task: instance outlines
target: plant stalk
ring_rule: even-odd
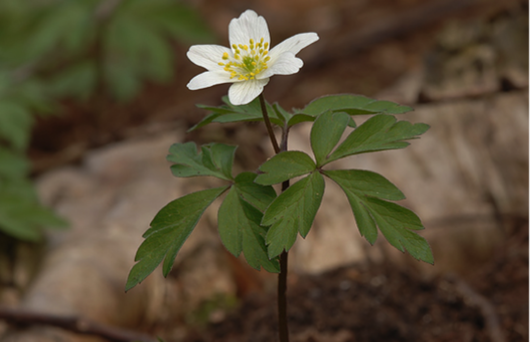
[[[274,134],[270,120],[268,114],[265,101],[263,94],[260,94],[259,96],[260,106],[261,104],[261,109],[270,139],[274,149],[275,153],[277,154],[280,152],[280,148],[278,144],[277,140]]]
[[[286,296],[288,267],[288,252],[284,250],[280,256],[280,272],[278,276],[277,299],[279,342],[289,342],[288,324],[287,315],[287,300]],[[263,94],[259,94],[259,99],[264,119],[270,139],[276,154],[287,150],[287,143],[288,129],[286,126],[282,135],[281,149],[274,134],[270,120],[267,112],[266,103]],[[290,185],[289,179],[282,183],[282,192],[284,192]]]

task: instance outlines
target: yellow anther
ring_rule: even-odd
[[[268,68],[267,63],[271,58],[267,56],[269,43],[264,41],[263,37],[257,43],[252,37],[249,41],[249,45],[237,44],[232,44],[233,54],[228,52],[223,52],[222,57],[222,61],[217,64],[224,67],[222,68],[229,73],[231,79],[235,79],[239,81],[244,81],[253,80],[264,70]]]

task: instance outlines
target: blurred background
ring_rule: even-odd
[[[209,209],[180,253],[168,280],[157,270],[146,281],[125,295],[122,291],[142,235],[157,211],[170,201],[185,194],[219,184],[214,179],[177,179],[171,176],[165,156],[171,143],[188,141],[238,144],[235,170],[255,170],[272,152],[263,126],[256,124],[211,125],[190,133],[185,132],[207,114],[195,104],[220,105],[228,84],[193,92],[185,88],[190,78],[203,71],[184,56],[190,45],[207,43],[228,46],[228,23],[249,7],[267,19],[273,46],[296,33],[317,32],[321,39],[299,53],[305,65],[297,75],[273,77],[263,93],[269,102],[279,102],[285,109],[302,107],[315,98],[326,94],[353,93],[410,105],[416,110],[399,118],[431,125],[431,130],[407,149],[350,158],[331,167],[369,169],[383,174],[407,195],[403,204],[418,213],[427,228],[422,234],[432,244],[436,266],[424,265],[392,249],[380,238],[373,248],[360,237],[344,195],[332,184],[327,184],[325,198],[310,235],[296,242],[290,255],[289,295],[291,328],[293,341],[528,341],[528,2],[519,0],[386,0],[224,1],[202,0],[0,0],[0,341],[151,341],[157,335],[168,341],[270,341],[275,339],[275,275],[255,271],[224,251],[216,232],[216,206]],[[291,131],[290,149],[309,151],[309,125],[302,125]],[[78,318],[85,320],[85,333],[74,333]]]

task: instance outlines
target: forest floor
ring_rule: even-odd
[[[300,276],[291,281],[288,293],[289,313],[289,326],[293,342],[356,342],[399,341],[445,342],[528,341],[528,226],[526,221],[512,222],[506,243],[496,250],[491,260],[482,267],[464,275],[449,274],[428,279],[413,271],[387,264],[364,264],[341,268],[316,276]],[[277,337],[275,296],[250,295],[241,302],[236,311],[229,313],[225,319],[192,332],[185,342],[258,342],[275,341]]]

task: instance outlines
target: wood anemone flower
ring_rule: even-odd
[[[235,105],[245,105],[260,95],[272,75],[288,75],[297,73],[303,65],[303,61],[295,56],[299,51],[319,39],[316,33],[304,33],[295,35],[285,40],[270,50],[270,36],[266,20],[251,10],[247,10],[238,18],[232,19],[229,25],[229,34],[230,48],[217,45],[192,45],[187,54],[188,58],[195,64],[208,70],[196,76],[187,85],[190,90],[195,90],[209,87],[214,85],[226,83],[233,83],[228,92],[230,102]]]

